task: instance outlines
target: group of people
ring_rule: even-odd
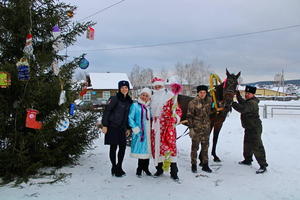
[[[104,144],[110,145],[109,156],[112,165],[111,170],[111,174],[117,177],[121,177],[126,174],[122,167],[123,160],[125,155],[126,145],[126,137],[131,136],[131,151],[130,155],[138,159],[138,165],[136,171],[136,176],[141,177],[143,172],[149,177],[153,174],[149,170],[149,162],[152,157],[156,170],[153,176],[157,178],[170,169],[170,175],[172,179],[179,180],[177,163],[176,130],[176,125],[180,123],[182,111],[177,101],[178,92],[170,91],[165,88],[164,80],[159,78],[152,79],[153,92],[150,88],[143,88],[140,92],[137,100],[133,101],[129,95],[130,86],[128,81],[123,80],[118,83],[118,93],[110,98],[103,114],[102,121],[102,131],[105,135]],[[208,166],[208,154],[209,140],[211,129],[209,116],[212,112],[211,99],[208,95],[208,87],[204,85],[197,86],[197,96],[189,103],[187,115],[189,132],[192,141],[191,154],[191,169],[193,173],[197,173],[197,152],[201,143],[201,150],[199,155],[200,163],[202,170],[209,173],[213,171]],[[242,124],[245,129],[244,146],[244,160],[238,163],[246,165],[251,165],[253,153],[261,167],[256,173],[261,173],[265,172],[268,165],[266,162],[264,148],[261,139],[262,128],[258,113],[258,99],[254,96],[253,87],[247,85],[246,90],[246,101],[237,92],[237,98],[238,102],[233,102],[232,107],[241,113]]]

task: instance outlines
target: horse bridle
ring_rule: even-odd
[[[225,85],[226,83],[226,87],[224,87],[223,98],[224,99],[225,107],[228,106],[230,107],[232,102],[233,102],[233,98],[236,92],[237,87],[237,83],[234,81],[230,81],[230,79],[227,79]]]

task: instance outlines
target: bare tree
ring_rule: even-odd
[[[135,88],[136,88],[141,84],[140,81],[141,80],[140,75],[141,67],[139,65],[135,65],[132,69],[129,76],[130,81],[132,84],[134,89]]]
[[[138,65],[135,65],[132,70],[129,76],[129,78],[131,82],[133,85],[134,89],[138,90],[144,87],[149,87],[151,83],[151,81],[153,77],[153,70],[150,68],[143,68]]]
[[[153,77],[153,70],[150,68],[145,68],[141,70],[141,76],[140,74],[141,80],[141,86],[144,87],[149,87],[151,85],[151,81]]]
[[[210,73],[208,69],[208,67],[205,67],[204,62],[198,59],[198,58],[194,58],[191,63],[186,64],[182,64],[178,62],[175,66],[176,74],[179,80],[178,81],[182,84],[186,83],[188,87],[187,95],[191,95],[192,93],[192,89],[196,86],[202,84],[208,84],[208,81]]]
[[[178,62],[177,64],[176,62],[175,69],[175,74],[177,77],[180,84],[184,84],[185,80],[186,82],[185,77],[185,72],[184,65],[182,63]]]
[[[169,73],[165,68],[161,68],[160,73],[159,72],[160,77],[166,80],[170,79],[169,78]]]

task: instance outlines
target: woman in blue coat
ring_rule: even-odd
[[[132,128],[131,155],[133,157],[138,158],[138,166],[136,174],[140,178],[143,170],[148,176],[152,175],[148,169],[149,165],[149,160],[151,156],[151,144],[150,129],[151,131],[150,124],[150,118],[151,116],[149,103],[150,103],[151,94],[151,90],[148,88],[144,88],[141,92],[137,102],[133,103],[130,108],[128,119],[129,126]]]

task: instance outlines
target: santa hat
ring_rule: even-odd
[[[139,94],[141,95],[142,93],[146,93],[150,96],[148,97],[151,97],[152,93],[151,89],[147,88],[143,88],[140,92]]]
[[[166,81],[160,78],[154,77],[151,82],[152,82],[152,85],[155,86],[159,85],[164,86],[165,85],[164,82]]]

